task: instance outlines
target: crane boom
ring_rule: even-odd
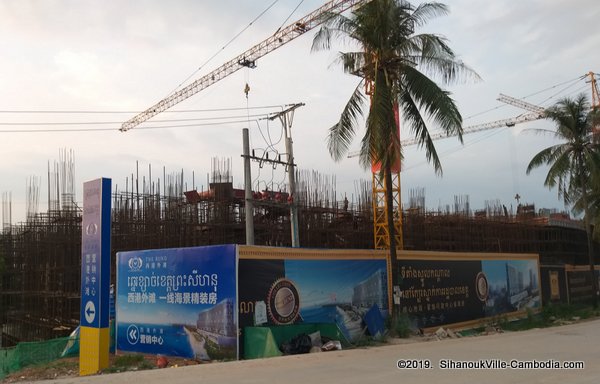
[[[512,97],[504,94],[500,94],[497,100],[520,108],[528,111],[536,113],[541,114],[543,113],[545,109],[543,107],[532,104],[523,100]]]
[[[543,114],[533,112],[524,114],[511,118],[498,120],[466,127],[463,128],[463,135],[489,130],[502,127],[511,127],[517,124],[537,120],[543,118]],[[455,135],[449,135],[443,132],[430,134],[431,140],[437,140],[457,136]],[[404,147],[418,144],[418,139],[407,139],[405,140],[401,140],[401,146]],[[359,155],[361,151],[353,151],[348,154],[347,158],[352,158]]]
[[[244,67],[254,68],[256,60],[273,51],[309,31],[324,22],[327,14],[339,14],[354,6],[359,6],[371,0],[335,0],[328,2],[319,8],[295,22],[279,30],[273,35],[204,76],[185,87],[175,92],[122,124],[120,131],[124,132],[133,128],[201,91]]]
[[[463,135],[473,133],[479,132],[502,127],[512,127],[517,124],[537,120],[543,118],[543,115],[539,113],[527,113],[512,118],[504,119],[476,125],[465,127],[463,130]],[[442,132],[440,133],[432,134],[431,137],[434,140],[447,138],[457,135],[448,135]],[[418,140],[415,139],[401,140],[402,146],[418,145]]]
[[[502,127],[512,127],[517,124],[542,119],[544,116],[544,108],[504,94],[500,94],[497,100],[526,110],[531,111],[512,118],[498,120],[480,124],[464,127],[462,134],[464,135]],[[457,136],[453,134],[449,135],[442,132],[430,134],[431,139],[434,140],[442,139]],[[401,147],[416,145],[419,141],[416,139],[407,139],[401,141]],[[361,151],[353,151],[346,157],[351,158],[359,155]]]

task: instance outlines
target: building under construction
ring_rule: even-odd
[[[25,222],[14,225],[10,223],[10,199],[6,194],[3,199],[3,226],[0,238],[1,283],[0,304],[0,323],[2,327],[2,347],[22,341],[42,340],[67,335],[78,325],[80,312],[81,208],[75,201],[72,156],[63,152],[60,161],[48,170],[48,212],[38,213],[39,180],[33,179],[28,184],[27,216]],[[112,198],[113,203],[111,251],[113,259],[117,251],[238,243],[245,243],[245,206],[244,191],[234,188],[228,161],[214,161],[206,191],[186,187],[183,173],[167,175],[163,169],[162,178],[153,179],[150,168],[147,176],[140,178],[138,172],[127,179],[124,189],[115,186]],[[403,212],[404,248],[419,250],[540,253],[542,263],[588,264],[586,236],[581,224],[558,214],[538,215],[533,206],[520,206],[514,214],[498,203],[488,203],[485,210],[471,212],[467,197],[456,197],[454,206],[432,212],[425,211],[424,190],[412,191]],[[291,246],[290,203],[298,206],[300,244],[304,247],[373,249],[373,227],[370,183],[358,182],[351,197],[337,195],[335,178],[305,171],[297,173],[297,196],[293,199],[283,191],[265,189],[253,192],[255,241],[256,245]]]

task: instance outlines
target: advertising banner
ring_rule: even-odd
[[[375,304],[385,315],[388,309],[387,296],[387,281],[386,264],[384,259],[370,259],[365,260],[355,259],[316,259],[239,259],[239,288],[240,310],[239,315],[240,327],[253,326],[255,319],[265,317],[255,313],[262,308],[266,312],[266,325],[282,325],[304,323],[336,323],[349,342],[355,340],[364,332],[363,316]]]
[[[414,326],[421,328],[433,327],[445,324],[462,322],[525,310],[527,308],[541,308],[539,273],[537,258],[521,259],[493,259],[449,260],[399,260],[402,296],[401,301],[401,311],[408,314]]]
[[[568,293],[569,303],[575,303],[590,302],[593,298],[593,282],[590,270],[586,267],[577,266],[579,267],[568,266],[566,269],[566,276]],[[594,270],[598,284],[600,284],[600,271]]]
[[[117,254],[117,342],[117,350],[154,354],[160,354],[206,360],[219,359],[237,359],[237,344],[236,249],[235,245],[122,252]]]

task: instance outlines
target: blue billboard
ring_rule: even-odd
[[[160,354],[206,360],[221,359],[236,359],[238,355],[237,332],[236,245],[215,246],[122,252],[117,253],[117,289],[116,306],[117,311],[116,344],[118,350],[154,354]]]

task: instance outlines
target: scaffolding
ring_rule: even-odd
[[[11,213],[10,195],[3,195],[3,227],[0,236],[0,310],[0,325],[2,329],[2,346],[9,346],[21,341],[38,341],[67,335],[78,325],[80,316],[81,208],[75,203],[72,156],[65,154],[57,164],[49,168],[49,210],[44,213],[38,213],[36,191],[40,190],[38,181],[32,181],[26,221],[13,225],[6,219]],[[163,168],[161,178],[153,177],[150,165],[146,174],[140,177],[139,166],[126,180],[124,189],[116,185],[112,194],[112,228],[111,249],[113,282],[116,251],[120,251],[225,244],[243,244],[245,240],[245,195],[243,189],[234,188],[230,161],[214,160],[207,181],[207,187],[197,189],[193,173],[191,187],[187,185],[183,171],[170,174]],[[425,208],[425,190],[410,191],[409,205],[402,211],[404,249],[464,252],[497,252],[538,253],[544,264],[587,264],[586,236],[581,223],[557,213],[540,216],[533,205],[520,205],[514,213],[495,200],[488,201],[484,210],[472,212],[468,196],[455,197],[454,205],[429,213]],[[373,249],[374,244],[371,183],[367,181],[356,182],[351,196],[336,194],[336,178],[313,171],[298,171],[296,175],[298,216],[300,240],[303,247],[322,248]],[[256,245],[291,246],[289,197],[286,192],[265,188],[253,192],[255,239]]]

